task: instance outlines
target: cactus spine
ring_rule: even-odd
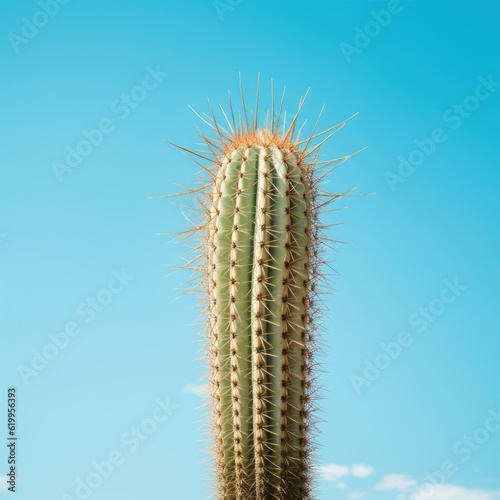
[[[201,252],[202,262],[194,267],[203,273],[202,284],[207,295],[209,380],[211,389],[211,432],[214,444],[219,500],[311,499],[311,435],[314,428],[314,376],[318,306],[317,284],[321,279],[321,249],[325,239],[319,216],[322,207],[340,196],[322,191],[320,183],[329,170],[318,175],[318,168],[344,161],[347,157],[318,163],[319,149],[345,122],[301,141],[295,131],[302,100],[289,126],[285,127],[282,110],[283,99],[275,117],[274,104],[263,128],[258,126],[258,92],[255,118],[249,123],[242,92],[244,119],[234,120],[232,105],[228,132],[212,116],[206,121],[216,134],[216,138],[203,137],[211,155],[187,150],[211,163],[203,168],[210,178],[208,183],[192,191],[200,202],[202,219],[190,232],[202,235]],[[311,141],[320,137],[320,143],[311,147]]]

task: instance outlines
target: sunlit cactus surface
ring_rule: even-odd
[[[181,148],[191,153],[202,169],[205,180],[185,194],[196,200],[199,218],[184,235],[201,237],[187,266],[199,271],[195,278],[202,291],[207,326],[204,331],[209,368],[210,406],[210,433],[213,444],[217,494],[220,500],[313,499],[312,480],[314,471],[315,413],[317,394],[315,353],[318,349],[318,330],[321,313],[320,286],[325,280],[324,252],[329,240],[325,234],[324,209],[341,195],[325,191],[323,185],[329,173],[349,156],[320,162],[320,147],[348,121],[317,133],[315,125],[306,138],[301,138],[297,120],[305,99],[301,99],[296,113],[286,122],[283,93],[279,103],[275,103],[273,90],[271,105],[262,126],[259,122],[259,91],[254,109],[250,114],[241,89],[242,110],[236,117],[230,100],[229,112],[222,111],[223,123],[217,120],[210,105],[210,114],[200,116],[211,129],[211,136],[200,134],[206,147],[204,151]]]

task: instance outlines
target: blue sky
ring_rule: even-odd
[[[199,361],[197,300],[174,289],[187,276],[171,275],[165,264],[179,264],[185,249],[159,234],[188,227],[180,208],[168,200],[151,198],[176,192],[176,184],[193,185],[198,167],[162,138],[190,147],[203,124],[187,107],[208,112],[206,99],[225,104],[227,89],[237,92],[239,71],[251,97],[260,71],[263,108],[270,103],[266,84],[273,78],[277,89],[287,85],[286,108],[293,112],[301,95],[311,89],[302,117],[312,123],[323,104],[327,105],[321,123],[325,128],[360,112],[323,150],[326,159],[368,148],[331,174],[331,190],[376,194],[342,200],[325,222],[340,223],[333,236],[350,244],[336,246],[331,255],[338,275],[332,277],[333,293],[327,296],[324,342],[317,492],[317,499],[426,499],[491,500],[500,498],[500,431],[498,283],[498,158],[500,98],[500,5],[495,1],[317,1],[310,2],[249,0],[178,2],[147,0],[136,2],[5,1],[0,18],[2,77],[2,180],[0,184],[1,364],[2,409],[7,407],[7,387],[17,387],[18,423],[18,499],[25,500],[111,499],[210,499],[203,429],[203,363]],[[1,488],[6,488],[7,448],[0,456]]]

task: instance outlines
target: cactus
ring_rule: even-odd
[[[199,202],[202,220],[187,232],[201,234],[200,263],[193,265],[200,273],[206,307],[211,418],[211,434],[213,439],[219,500],[312,499],[314,412],[316,401],[316,362],[318,315],[321,311],[318,286],[322,280],[322,252],[327,240],[320,218],[321,209],[342,195],[323,191],[321,185],[326,175],[349,156],[329,161],[318,162],[321,146],[345,124],[347,120],[320,133],[315,132],[317,123],[309,137],[301,141],[297,122],[305,97],[300,101],[298,110],[287,127],[282,96],[277,114],[274,108],[274,90],[271,108],[262,127],[258,120],[258,90],[254,116],[249,118],[241,90],[243,116],[235,119],[231,102],[229,118],[223,111],[229,131],[216,120],[213,113],[201,117],[215,133],[215,137],[202,136],[210,154],[182,148],[209,163],[201,165],[209,180],[199,188],[188,190]]]

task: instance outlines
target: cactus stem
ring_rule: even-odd
[[[271,110],[267,112],[263,125],[259,123],[260,78],[257,87],[255,111],[252,115],[247,110],[240,76],[241,114],[236,117],[229,92],[229,113],[221,109],[228,131],[217,120],[209,100],[209,114],[194,113],[214,132],[214,138],[199,134],[208,151],[200,151],[178,146],[181,150],[195,156],[204,176],[201,187],[186,190],[198,203],[198,218],[191,221],[193,227],[175,237],[200,237],[199,244],[192,249],[197,257],[188,260],[185,267],[199,271],[197,277],[205,293],[204,304],[208,319],[207,352],[209,372],[211,420],[210,433],[214,444],[215,468],[219,500],[311,500],[313,488],[312,484],[317,382],[315,353],[318,349],[318,333],[321,315],[321,284],[325,282],[323,250],[331,239],[323,233],[330,225],[323,224],[321,217],[328,205],[349,193],[329,193],[322,188],[330,173],[353,155],[318,162],[321,149],[353,116],[321,132],[316,132],[323,108],[308,138],[300,139],[304,126],[298,127],[300,114],[309,91],[300,100],[296,113],[287,121],[284,105],[285,88],[275,112],[274,85],[272,81]]]

